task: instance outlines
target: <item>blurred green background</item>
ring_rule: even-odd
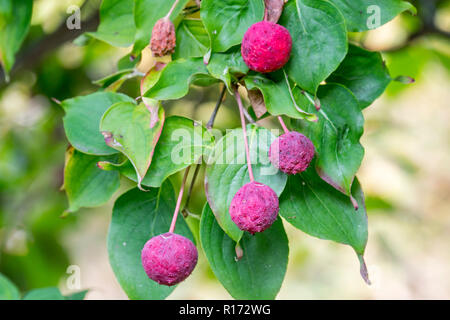
[[[285,223],[290,241],[290,260],[286,277],[278,299],[450,299],[450,128],[450,1],[421,0],[412,2],[420,9],[417,16],[405,14],[378,29],[360,34],[350,34],[353,41],[371,50],[381,50],[393,77],[406,74],[417,81],[409,85],[393,82],[383,96],[364,112],[366,123],[363,144],[367,154],[358,175],[366,194],[369,219],[369,240],[366,259],[373,285],[369,287],[360,279],[358,262],[351,248],[310,237]],[[107,262],[106,237],[113,201],[101,208],[84,209],[65,218],[59,217],[67,207],[66,195],[60,189],[63,179],[64,155],[67,143],[62,125],[63,110],[54,101],[94,92],[99,88],[91,82],[116,71],[117,61],[131,49],[117,49],[99,41],[90,41],[83,47],[72,42],[81,32],[65,28],[69,5],[82,5],[83,30],[95,28],[99,1],[51,0],[35,0],[31,29],[19,55],[9,84],[0,79],[0,271],[25,291],[40,287],[59,286],[62,292],[74,291],[67,287],[68,266],[80,266],[81,289],[90,289],[86,299],[126,299]],[[229,295],[217,281],[201,255],[199,264],[191,277],[179,286],[170,297],[174,299],[230,299]],[[188,96],[179,101],[164,104],[167,113],[186,116],[207,122],[221,88],[217,85],[206,89],[193,88]],[[227,98],[217,117],[216,127],[223,129],[240,126],[235,102]],[[199,178],[191,205],[192,212],[199,213],[205,200]],[[134,97],[138,96],[138,80],[131,79],[120,90]],[[263,126],[275,126],[268,120],[262,120]],[[150,54],[144,52],[144,65]],[[130,185],[123,181],[123,188]]]

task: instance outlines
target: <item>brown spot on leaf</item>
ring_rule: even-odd
[[[123,147],[122,146],[114,137],[112,133],[113,132],[104,131],[102,132],[101,132],[104,138],[106,144],[111,147],[115,148],[119,147]]]

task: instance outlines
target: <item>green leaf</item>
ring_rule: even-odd
[[[136,69],[142,58],[142,55],[140,54],[136,56],[130,53],[127,54],[118,60],[117,64],[117,68],[118,70],[131,69]]]
[[[178,59],[183,58],[187,59],[193,57],[203,57],[208,50],[209,46],[209,38],[201,20],[191,19],[186,19],[181,21],[176,31],[176,45],[174,54],[172,56],[174,60]]]
[[[77,292],[76,292],[69,295],[65,297],[67,301],[68,300],[84,300],[85,297],[88,291],[89,290],[85,290]]]
[[[72,99],[64,100],[61,105],[66,114],[63,119],[66,136],[72,146],[81,152],[94,155],[109,155],[118,152],[106,145],[103,137],[99,130],[100,120],[105,111],[112,105],[118,102],[124,101],[134,103],[134,100],[126,95],[108,92],[98,92],[89,95],[78,97]]]
[[[128,68],[126,69],[120,70],[103,78],[97,80],[93,82],[93,83],[102,87],[102,88],[106,88],[118,81],[125,76],[130,74],[131,73],[136,69],[132,68]]]
[[[159,102],[153,101],[151,105],[142,103],[136,106],[133,102],[120,102],[113,105],[106,111],[101,120],[100,129],[108,145],[124,154],[131,162],[136,171],[138,184],[140,188],[142,180],[146,174],[151,162],[155,146],[159,139],[164,121],[164,111]]]
[[[352,187],[352,194],[359,206],[358,210],[355,210],[352,204],[348,201],[348,197],[336,190],[321,179],[312,167],[311,167],[304,172],[297,175],[289,176],[286,187],[280,198],[280,215],[295,227],[310,235],[323,239],[330,240],[349,245],[355,250],[361,262],[361,274],[368,283],[367,272],[363,258],[368,236],[368,225],[366,211],[364,203],[364,196],[357,178]]]
[[[117,155],[111,156],[95,156],[84,154],[72,148],[68,151],[66,164],[64,172],[64,187],[66,191],[69,202],[69,207],[68,212],[75,212],[83,207],[96,207],[102,205],[107,202],[118,189],[120,184],[119,172],[105,171],[97,167],[98,161],[115,161],[118,157]]]
[[[231,219],[229,212],[229,207],[232,199],[237,191],[245,184],[250,182],[247,167],[242,129],[233,129],[226,134],[216,145],[215,149],[207,161],[208,165],[205,178],[205,190],[209,204],[214,213],[219,224],[225,232],[229,236],[235,241],[239,241],[243,233]],[[248,124],[247,132],[250,154],[254,176],[256,181],[270,186],[279,196],[285,187],[287,178],[285,174],[273,167],[268,158],[268,152],[271,144],[276,138],[269,130]]]
[[[293,45],[291,57],[285,68],[290,78],[294,81],[302,88],[314,94],[315,94],[319,84],[327,78],[338,66],[345,56],[347,51],[347,33],[343,16],[334,5],[326,1],[319,0],[290,0],[285,6],[281,17],[279,23],[284,26],[289,30],[293,40]]]
[[[201,243],[209,263],[215,275],[232,297],[236,299],[274,299],[281,287],[287,268],[289,250],[287,237],[281,219],[279,217],[272,226],[264,232],[253,235],[246,233],[239,242],[244,254],[240,260],[236,260],[236,243],[224,233],[218,224],[208,204],[206,204],[201,218],[200,231]]]
[[[194,76],[192,80],[192,84],[197,86],[206,87],[215,84],[219,82],[220,81],[209,74],[198,74]]]
[[[0,300],[19,300],[20,298],[20,294],[19,290],[15,284],[10,281],[7,277],[0,273]]]
[[[177,116],[173,116],[166,119],[164,126],[153,156],[152,162],[145,177],[142,181],[142,186],[159,187],[168,177],[181,170],[197,162],[203,154],[208,154],[213,144],[214,140],[210,133],[199,123],[187,118]],[[130,162],[118,168],[122,174],[135,181],[136,181],[136,174]]]
[[[350,195],[351,186],[355,175],[363,159],[364,150],[359,141],[363,133],[364,118],[356,100],[352,93],[340,84],[328,84],[319,88],[318,92],[318,96],[321,102],[321,110],[316,112],[319,118],[317,123],[299,121],[293,124],[302,132],[311,139],[315,147],[317,156],[316,167],[317,171],[322,178],[337,189],[346,194]],[[310,104],[309,111],[314,113],[315,107]],[[298,89],[294,92],[298,96],[302,96]]]
[[[200,228],[200,215],[193,214],[191,213],[186,209],[183,214],[188,213],[189,214],[185,217],[185,221],[191,231],[196,242],[196,243],[200,243],[200,234],[199,236]]]
[[[350,45],[349,50],[345,59],[338,68],[327,80],[327,82],[334,82],[342,84],[352,91],[359,103],[360,108],[363,109],[367,107],[383,93],[391,81],[391,78],[380,53],[367,51],[354,45]]]
[[[412,13],[416,13],[416,10],[412,4],[406,1],[398,0],[379,0],[375,1],[369,0],[329,0],[337,6],[344,16],[345,18],[348,30],[354,32],[364,31],[377,28],[391,20],[400,13],[407,10],[411,11]],[[377,22],[376,15],[379,14],[379,19]]]
[[[23,300],[66,300],[64,296],[63,296],[58,288],[54,287],[50,287],[48,288],[43,288],[35,289],[30,291],[24,296]]]
[[[201,58],[192,58],[187,60],[181,59],[170,62],[163,70],[158,80],[145,94],[146,97],[158,100],[172,100],[181,98],[187,94],[189,90],[189,85],[194,82],[199,75],[208,75],[208,71]]]
[[[234,47],[226,53],[213,53],[209,62],[207,66],[207,69],[212,76],[224,82],[231,93],[233,92],[231,85],[232,81],[235,82],[237,78],[233,75],[239,75],[246,74],[249,70],[242,58],[241,54],[240,47]]]
[[[63,296],[58,288],[54,287],[49,287],[45,288],[40,288],[29,291],[24,297],[23,300],[84,300],[85,296],[88,291],[86,290],[74,293],[67,296]]]
[[[0,3],[0,45],[1,61],[8,80],[8,74],[15,62],[15,55],[19,50],[28,32],[32,14],[33,0],[23,0],[19,1],[15,0],[2,0]]]
[[[140,85],[140,90],[141,94],[146,92],[152,88],[159,80],[164,69],[166,65],[166,64],[161,62],[157,62],[145,75],[142,79]]]
[[[149,43],[151,38],[152,30],[156,22],[167,14],[172,6],[173,1],[163,0],[165,1],[157,0],[135,0],[135,21],[136,29],[135,44],[132,53],[135,55],[139,54]],[[169,18],[173,21],[178,16],[189,0],[180,0]]]
[[[63,296],[58,288],[54,287],[49,287],[45,288],[40,288],[29,291],[24,297],[23,300],[84,300],[85,295],[88,291],[86,290],[74,293],[67,296]]]
[[[107,245],[110,263],[118,281],[123,289],[130,299],[164,299],[176,288],[161,285],[148,278],[142,266],[141,257],[141,251],[145,243],[152,237],[167,232],[169,229],[176,202],[174,191],[169,181],[166,181],[161,188],[152,188],[147,192],[143,192],[136,188],[129,191],[118,198],[114,206],[110,228],[109,228]],[[187,225],[182,217],[178,218],[175,232],[195,241]]]
[[[423,73],[431,61],[435,61],[436,57],[435,53],[421,45],[417,44],[418,45],[411,45],[401,50],[384,53],[383,55],[386,59],[389,66],[389,71],[393,78],[403,75],[406,75],[415,79],[419,79],[423,77]],[[386,93],[390,98],[398,96],[399,94],[412,87],[413,86],[407,86],[401,83],[393,81],[388,87]],[[450,64],[449,66],[448,71],[450,70]]]
[[[262,92],[264,99],[265,105],[270,114],[275,116],[284,115],[294,118],[301,119],[306,119],[312,121],[317,121],[317,116],[312,113],[308,113],[304,111],[305,107],[311,103],[305,99],[296,101],[295,102],[289,82],[283,71],[279,71],[274,73],[266,75],[258,74],[246,76],[244,79],[247,89],[250,90],[257,88]]]
[[[85,33],[88,35],[117,47],[127,47],[133,44],[135,39],[136,29],[134,18],[134,0],[103,0],[100,9],[100,23],[96,32],[91,32]]]
[[[219,1],[213,0],[202,0],[200,15],[206,29],[210,38],[211,47],[213,52],[224,52],[233,46],[241,43],[244,34],[251,25],[263,19],[264,13],[264,5],[262,0],[223,0]]]
[[[104,89],[109,91],[116,92],[122,85],[126,80],[136,77],[146,75],[133,68],[123,69],[116,72],[101,79],[94,81],[93,83],[100,86]]]

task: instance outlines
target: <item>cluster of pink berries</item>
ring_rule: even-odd
[[[173,232],[183,192],[184,182],[183,182],[174,215],[170,231],[152,238],[146,243],[142,251],[142,264],[149,278],[163,285],[172,286],[182,281],[188,277],[196,266],[198,255],[195,245],[188,239]],[[279,209],[279,202],[277,194],[269,186],[255,181],[252,171],[242,103],[236,87],[235,93],[239,108],[244,138],[250,182],[241,187],[234,196],[229,207],[229,212],[232,220],[241,230],[253,233],[262,232],[271,226],[277,218]],[[244,35],[241,49],[243,60],[251,70],[263,73],[272,72],[283,67],[289,59],[292,46],[292,40],[288,30],[278,24],[267,21],[261,21],[251,26]],[[269,158],[272,164],[284,173],[291,174],[296,174],[306,170],[315,154],[314,145],[307,137],[297,132],[289,131],[280,116],[279,119],[285,132],[272,143],[269,152]]]
[[[283,67],[289,59],[292,46],[292,41],[289,31],[285,28],[275,23],[267,21],[261,21],[251,26],[244,35],[241,48],[242,58],[250,69],[262,73],[273,72]],[[270,187],[259,182],[255,182],[251,168],[248,149],[247,151],[248,167],[251,182],[244,185],[235,195],[232,200],[229,211],[233,221],[240,229],[251,233],[262,232],[271,226],[277,217],[279,209],[279,203],[277,195]],[[314,156],[315,151],[313,143],[305,136],[297,132],[289,131],[284,124],[280,116],[279,119],[285,132],[272,143],[269,152],[269,158],[272,164],[283,172],[289,174],[296,174],[306,170]],[[241,114],[242,125],[244,132],[244,139],[246,139],[245,124]],[[238,98],[238,105],[242,110],[242,104]]]

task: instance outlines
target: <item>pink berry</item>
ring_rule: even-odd
[[[196,248],[192,241],[180,235],[169,232],[151,238],[144,246],[142,250],[141,257],[144,269],[149,278],[163,285],[171,286],[179,283],[186,279],[192,272],[196,265],[198,258],[198,253]]]
[[[243,38],[241,49],[241,53],[244,61],[248,67],[252,70],[263,73],[273,72],[283,67],[289,60],[292,47],[292,39],[288,30],[285,28],[275,23],[267,21],[262,21],[252,25],[246,32]]]
[[[272,164],[287,174],[296,174],[305,171],[308,167],[315,154],[315,149],[312,141],[302,134],[294,131],[291,131],[278,137],[271,145],[269,152],[269,158]]]
[[[242,230],[247,231],[253,234],[257,232],[262,232],[271,226],[277,217],[279,209],[279,201],[277,195],[269,186],[256,182],[249,182],[239,189],[232,199],[229,211],[233,222]]]

